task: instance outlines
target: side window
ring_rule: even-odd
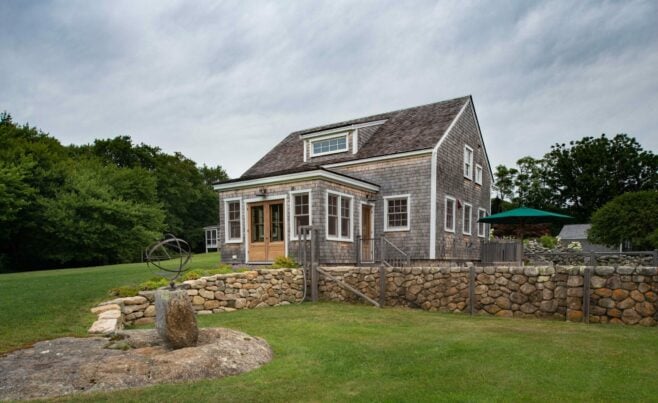
[[[487,224],[478,222],[478,236],[481,237],[485,237],[486,235],[486,225]],[[487,214],[486,210],[480,208],[479,210],[478,208],[478,220],[487,216]]]
[[[329,192],[327,192],[327,239],[343,241],[352,241],[352,219],[353,213],[352,209],[353,197],[347,195]]]
[[[395,196],[389,196],[384,198],[385,202],[385,219],[384,223],[385,227],[385,231],[401,231],[410,229],[410,195],[397,195]]]
[[[467,235],[471,235],[472,231],[472,205],[467,203],[464,203],[463,211],[462,224],[463,224],[462,233]]]
[[[299,227],[310,225],[311,221],[310,196],[310,190],[309,192],[299,193],[292,194],[292,228],[293,238],[298,238],[299,234]]]
[[[482,185],[483,177],[483,169],[481,165],[477,164],[476,166],[475,175],[475,183],[481,185]]]
[[[473,149],[465,144],[464,149],[464,166],[463,164],[464,177],[471,180],[473,179]]]
[[[238,242],[242,240],[241,208],[241,204],[240,200],[227,200],[225,203],[225,234],[227,242]]]
[[[445,208],[444,227],[445,231],[450,232],[455,232],[455,212],[456,200],[450,196],[446,196],[445,201]]]

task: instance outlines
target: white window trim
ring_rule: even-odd
[[[472,204],[468,203],[463,203],[462,214],[462,234],[467,235],[472,235],[473,213],[473,209]],[[466,215],[467,205],[470,211],[469,226],[468,230],[465,226],[466,220]]]
[[[384,231],[389,232],[408,231],[410,230],[411,214],[411,199],[410,194],[400,194],[398,195],[384,196]],[[406,197],[407,203],[407,225],[403,227],[388,227],[388,203],[390,199],[405,199]]]
[[[455,232],[456,222],[456,199],[450,196],[445,196],[444,201],[444,231],[453,233]],[[447,208],[448,200],[452,201],[453,203],[453,211],[452,228],[448,228],[447,225],[448,210]]]
[[[313,224],[312,218],[313,214],[312,201],[312,190],[308,189],[302,190],[289,191],[290,201],[290,212],[289,216],[290,222],[290,233],[289,240],[299,241],[299,237],[295,235],[295,201],[294,197],[295,195],[307,193],[309,198],[309,225]],[[310,235],[309,233],[308,239],[310,239]]]
[[[325,230],[326,240],[330,241],[353,242],[353,237],[354,233],[353,229],[354,223],[354,196],[330,190],[327,190],[325,197]],[[328,199],[330,194],[339,197],[338,204],[338,215],[337,232],[338,236],[329,235],[328,228],[329,228],[328,221],[328,208],[329,210]],[[343,237],[340,235],[342,232],[342,222],[340,214],[341,204],[340,198],[344,197],[349,198],[350,200],[350,220],[349,237]]]
[[[347,132],[342,132],[330,135],[314,138],[313,140],[309,140],[310,152],[310,156],[315,157],[332,154],[340,153],[349,151],[349,140],[348,138],[349,132],[345,131]],[[337,150],[317,153],[314,152],[313,144],[317,142],[323,141],[335,138],[339,138],[340,137],[345,137],[345,148]]]
[[[480,164],[476,164],[475,167],[475,183],[479,185],[482,185],[483,179],[483,168]]]
[[[214,229],[206,229],[206,245],[209,247],[215,248],[218,244],[218,233],[217,228],[212,228]],[[208,235],[213,233],[213,231],[215,235],[214,238],[215,240],[213,244],[212,240],[213,239],[212,235]],[[211,241],[210,243],[207,241]]]
[[[466,172],[463,173],[465,178],[470,179],[468,180],[473,180],[474,166],[473,167],[474,153],[474,149],[467,145],[464,145],[464,161],[462,166],[462,170],[463,172],[467,161],[466,160],[466,150],[470,150],[470,158],[469,162],[470,170],[470,175],[467,175]]]
[[[484,238],[486,235],[486,223],[481,223],[477,222],[478,229],[477,227],[478,238],[479,237]],[[486,217],[487,215],[487,210],[480,208],[478,208],[478,222],[481,217],[480,216],[480,212],[484,212],[484,216],[482,217]],[[480,224],[482,224],[483,232],[484,233],[480,233]]]
[[[229,244],[233,244],[242,243],[244,238],[243,209],[243,204],[240,197],[235,197],[233,198],[228,198],[224,199],[224,220],[225,234],[224,243]],[[240,238],[230,238],[229,213],[228,203],[238,202],[239,206],[240,213]]]

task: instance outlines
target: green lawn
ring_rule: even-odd
[[[40,340],[70,335],[84,336],[95,317],[88,310],[96,304],[113,297],[108,296],[108,289],[129,284],[138,284],[155,276],[154,272],[148,269],[145,263],[118,265],[9,274],[0,274],[0,353]],[[215,253],[194,255],[189,265],[190,269],[211,268],[219,265],[219,255]]]
[[[73,397],[74,400],[113,401],[398,401],[509,401],[522,400],[545,401],[658,401],[658,329],[650,328],[576,324],[550,321],[507,319],[461,315],[333,303],[306,304],[199,316],[200,326],[226,326],[265,338],[274,349],[275,357],[271,363],[251,373],[223,379]],[[50,338],[69,333],[82,335],[93,318],[83,312],[100,299],[110,280],[117,284],[150,276],[139,277],[137,266],[103,268],[0,276],[3,297],[0,301],[2,320],[2,344],[4,349],[39,338]],[[17,288],[30,283],[40,291],[23,298],[19,314],[14,308],[15,303],[4,298],[7,282]],[[67,292],[73,292],[89,305],[77,309]],[[46,290],[60,277],[70,279],[57,281],[58,296],[49,295]],[[50,318],[61,324],[55,328],[46,324]],[[5,330],[5,322],[23,330]],[[92,279],[103,277],[98,286]],[[75,323],[65,326],[67,320]]]

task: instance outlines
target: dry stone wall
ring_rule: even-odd
[[[470,312],[470,294],[474,297],[473,313],[510,317],[527,317],[635,325],[656,326],[658,319],[658,267],[606,266],[589,267],[581,266],[491,267],[437,267],[387,268],[385,305],[410,307],[433,311],[456,312]],[[289,304],[302,301],[304,284],[302,271],[298,269],[262,269],[247,272],[219,275],[184,282],[183,284],[197,314],[206,314]],[[107,301],[91,309],[99,318],[90,328],[89,333],[111,334],[121,329],[123,325],[153,323],[155,319],[154,292],[150,291],[138,296]],[[329,273],[374,299],[379,300],[380,284],[380,268],[340,267],[324,267]],[[360,302],[357,296],[341,287],[334,281],[320,276],[319,289],[320,299],[333,301]]]
[[[551,318],[583,322],[587,301],[589,305],[588,321],[592,323],[618,323],[654,326],[658,319],[658,269],[654,267],[601,266],[597,267],[572,266],[542,267],[464,267],[390,268],[386,269],[386,306],[403,306],[434,311],[459,312],[470,312],[470,292],[474,295],[474,313],[511,317]],[[379,268],[325,268],[335,277],[351,285],[375,300],[379,299]],[[360,298],[345,290],[333,281],[321,278],[319,288],[321,299],[355,302]],[[585,284],[585,278],[590,278],[588,288]]]
[[[245,309],[289,304],[302,301],[303,295],[303,280],[302,271],[295,269],[262,269],[244,272],[218,275],[183,282],[182,286],[186,291],[197,314],[207,314]],[[112,334],[121,329],[125,325],[154,323],[156,314],[154,291],[143,291],[139,296],[124,298],[119,298],[101,303],[99,306],[92,308],[92,313],[98,314],[98,318],[89,330],[89,333],[102,334]]]

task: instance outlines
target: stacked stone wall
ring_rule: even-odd
[[[245,309],[284,305],[301,301],[303,297],[303,280],[302,271],[295,269],[261,269],[244,272],[218,275],[182,282],[182,288],[186,290],[194,309],[197,314],[207,314]],[[125,325],[155,323],[155,291],[141,291],[139,296],[123,298],[119,298],[101,303],[99,306],[92,308],[92,313],[98,314],[98,319],[92,326],[88,332],[92,333],[109,334],[121,329]]]
[[[579,266],[491,267],[433,267],[387,268],[385,305],[406,307],[445,312],[470,312],[470,294],[474,295],[473,313],[510,317],[532,317],[596,323],[615,323],[633,325],[655,326],[658,320],[658,267],[604,266],[591,267]],[[290,304],[302,301],[304,284],[302,271],[298,269],[261,269],[252,271],[212,276],[184,282],[183,285],[197,314],[206,314]],[[146,291],[138,296],[111,300],[91,309],[99,317],[90,329],[91,333],[113,333],[127,324],[140,324],[153,323],[155,318],[154,291]],[[375,300],[379,300],[380,286],[380,268],[324,267],[332,276],[350,285]],[[362,302],[360,298],[331,279],[321,276],[318,287],[321,299],[333,301]]]
[[[564,267],[531,267],[454,267],[386,268],[386,306],[402,306],[433,311],[456,312],[470,312],[469,296],[472,289],[475,298],[474,313],[510,317],[524,317],[547,318],[575,321],[584,321],[585,279],[590,276],[588,321],[592,323],[618,323],[654,326],[658,320],[658,269],[654,267],[601,266],[597,267],[572,266]],[[325,268],[335,277],[354,287],[375,300],[379,300],[379,268]],[[337,283],[321,276],[319,288],[321,298],[326,300],[356,302],[361,298],[341,287]],[[474,279],[471,286],[471,269]]]

